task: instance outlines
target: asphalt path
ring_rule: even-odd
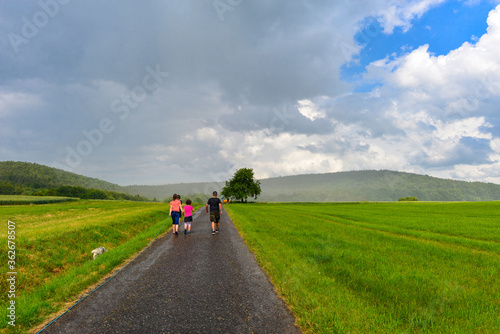
[[[158,239],[107,283],[87,297],[42,331],[42,334],[57,333],[300,333],[293,316],[277,294],[267,275],[258,264],[225,212],[221,215],[220,232],[212,236],[210,219],[204,208],[195,212],[191,235],[183,235],[183,223],[179,236],[173,236],[170,232]]]

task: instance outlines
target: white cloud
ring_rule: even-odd
[[[437,129],[433,132],[433,136],[437,139],[445,141],[465,137],[471,137],[485,139],[492,139],[492,135],[489,133],[485,133],[480,130],[480,127],[491,127],[493,126],[485,121],[484,117],[472,117],[470,118],[453,121],[446,123],[440,120],[435,122],[431,123]]]
[[[304,148],[303,146],[320,146],[328,143],[328,138],[323,136],[314,135],[310,136],[302,134],[280,133],[279,135],[273,135],[265,131],[260,131],[247,134],[244,139],[245,145],[238,148],[238,152],[233,153],[237,164],[242,166],[247,165],[254,167],[256,177],[263,178],[280,175],[285,175],[311,173],[338,171],[342,170],[342,164],[341,160],[325,152],[313,152]]]
[[[0,91],[0,118],[15,114],[20,112],[25,109],[31,108],[35,108],[39,107],[43,105],[43,101],[36,95],[26,93],[22,92],[4,92]]]
[[[304,116],[313,121],[320,118],[325,118],[326,115],[324,111],[319,109],[317,105],[312,101],[308,99],[303,99],[305,100],[301,100],[297,101],[299,105],[298,108],[299,112]]]
[[[219,136],[217,130],[213,128],[204,127],[196,130],[196,137],[198,141],[204,142],[208,145],[215,145],[219,143]]]
[[[402,3],[395,3],[391,1],[389,6],[384,9],[380,9],[377,16],[384,28],[384,32],[388,34],[392,33],[395,27],[402,27],[404,32],[410,29],[413,20],[420,17],[432,7],[440,4],[447,0],[435,0],[413,1],[409,0]]]

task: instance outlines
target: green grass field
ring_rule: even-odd
[[[61,203],[61,202],[76,201],[80,199],[74,198],[65,197],[47,196],[35,196],[13,195],[0,195],[0,205],[21,205],[40,204]]]
[[[74,202],[40,205],[0,206],[0,239],[3,245],[0,249],[4,273],[16,271],[16,325],[14,329],[7,324],[7,304],[10,300],[7,293],[9,287],[5,278],[1,280],[0,314],[3,331],[24,332],[44,320],[47,316],[64,308],[65,303],[74,300],[80,292],[97,282],[114,268],[122,264],[131,256],[145,247],[156,235],[159,231],[164,232],[170,228],[170,222],[164,224],[168,217],[168,205],[155,203],[116,201],[100,201],[83,200]],[[15,269],[8,268],[8,239],[8,221],[15,222]],[[109,251],[92,261],[91,250],[102,245]]]
[[[316,333],[500,333],[500,202],[438,203],[349,203],[233,204],[224,206],[249,246],[297,317],[299,325],[307,332]]]

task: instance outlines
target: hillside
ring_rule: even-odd
[[[54,168],[34,163],[6,161],[0,162],[0,181],[7,182],[15,186],[24,186],[35,189],[52,188],[56,188],[60,186],[77,186],[87,188],[92,188],[113,191],[125,192],[124,188],[118,185],[97,179],[84,176]]]
[[[368,170],[370,171],[355,171],[319,174],[312,174],[262,179],[261,184],[262,194],[257,201],[268,201],[293,202],[302,201],[306,202],[319,201],[397,201],[399,197],[413,196],[422,201],[481,201],[500,200],[500,185],[488,183],[459,181],[432,177],[424,175],[384,170],[380,171]],[[185,194],[201,193],[210,194],[213,190],[220,191],[224,185],[223,183],[202,183],[176,184],[156,186],[129,186],[125,188],[132,192],[151,198],[163,199],[170,196],[174,193]]]
[[[0,194],[9,195],[63,196],[68,197],[75,197],[85,199],[115,199],[141,201],[148,200],[136,194],[129,194],[126,189],[118,185],[97,179],[88,177],[41,165],[34,163],[5,161],[0,163]]]
[[[321,174],[314,174],[265,179],[261,181],[262,195],[258,200],[265,201],[395,201],[400,197],[413,196],[422,201],[481,201],[500,200],[500,185],[490,183],[470,182],[436,178],[424,175],[383,170],[384,171],[372,171],[356,171]]]

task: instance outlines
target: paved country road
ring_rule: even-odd
[[[46,328],[40,333],[246,333],[300,333],[293,317],[282,300],[277,295],[273,286],[250,252],[226,213],[221,216],[220,233],[212,235],[209,217],[204,208],[195,212],[191,235],[185,236],[182,227],[179,236],[173,237],[170,232],[157,240],[113,278]]]

